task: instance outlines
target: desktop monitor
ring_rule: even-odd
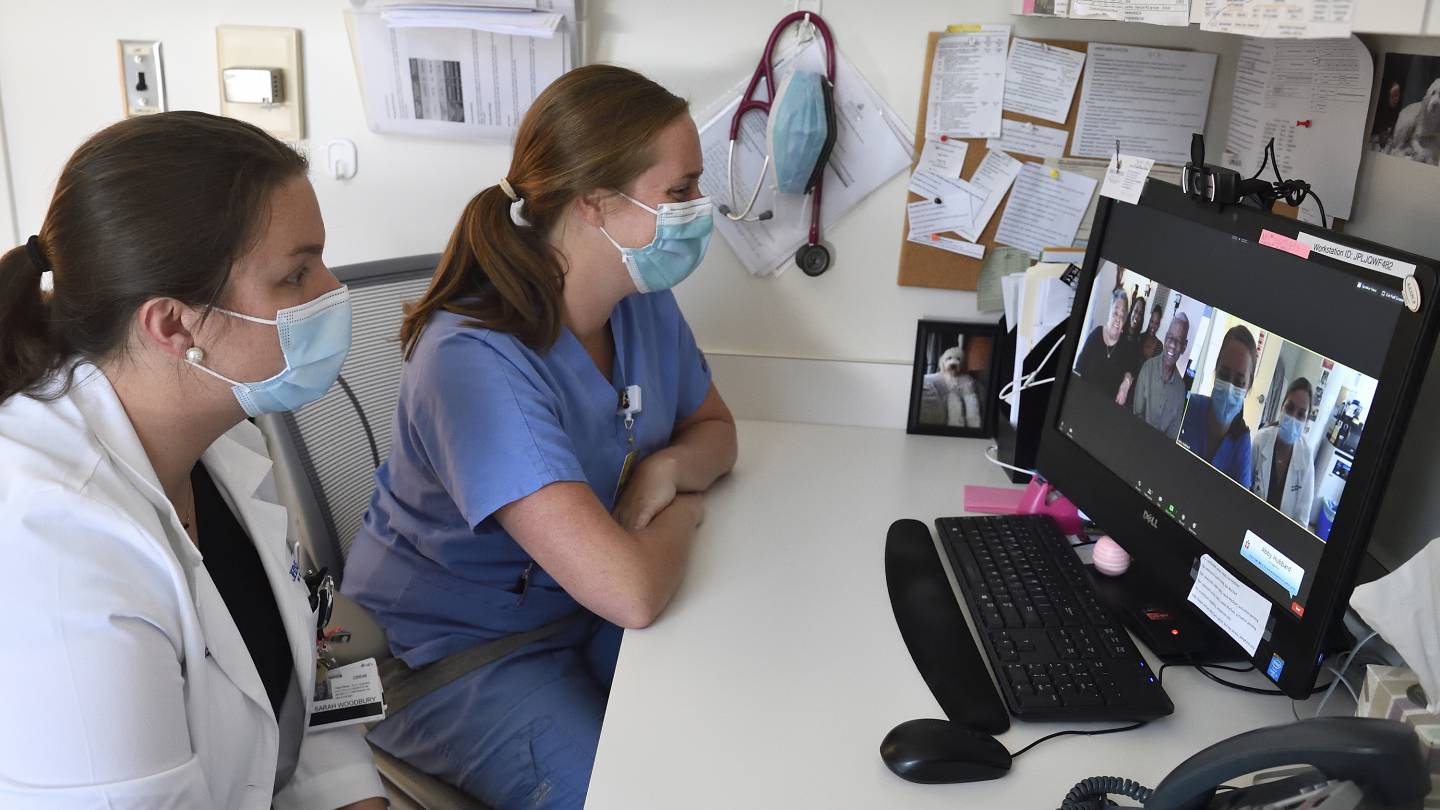
[[[1435,341],[1440,298],[1434,261],[1250,208],[1221,207],[1193,199],[1170,185],[1151,180],[1137,205],[1103,199],[1099,205],[1066,339],[1038,455],[1038,470],[1132,555],[1131,580],[1145,583],[1227,635],[1282,691],[1299,698],[1312,687],[1325,654],[1332,651],[1378,507]],[[1418,312],[1406,305],[1407,293],[1419,299]]]

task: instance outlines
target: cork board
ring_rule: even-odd
[[[899,285],[972,291],[976,289],[983,260],[967,257],[908,241],[909,226],[908,215],[903,225],[898,275]],[[922,88],[916,128],[915,160],[912,173],[924,148],[926,118],[933,60],[937,43],[944,34],[932,31],[928,37]],[[988,152],[985,138],[965,139],[968,148],[961,177],[969,180]],[[1008,201],[1008,192],[976,243],[986,246],[987,252],[995,246],[994,238]],[[1073,137],[1082,88],[1078,82],[1068,115],[1062,128]],[[1088,42],[1051,39],[1034,39],[1050,46],[1088,53]],[[1055,122],[1004,110],[1002,119],[1030,123],[1038,126],[1057,127]],[[1044,163],[1042,157],[1008,153],[1022,162]],[[906,202],[920,201],[921,197],[910,192]]]

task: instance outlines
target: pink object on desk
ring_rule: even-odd
[[[1099,572],[1108,576],[1120,576],[1127,571],[1131,560],[1130,556],[1109,536],[1104,535],[1097,540],[1092,553],[1092,561],[1095,567]]]
[[[1082,527],[1078,509],[1053,487],[1037,478],[1033,478],[1025,490],[967,485],[964,491],[964,507],[967,512],[991,514],[1048,514],[1055,520],[1064,534],[1079,534]]]

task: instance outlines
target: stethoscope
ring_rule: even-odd
[[[743,116],[754,109],[769,115],[772,101],[754,98],[762,78],[766,83],[767,93],[773,100],[776,89],[772,68],[774,49],[782,32],[792,24],[801,23],[819,31],[826,51],[826,78],[833,88],[836,77],[833,39],[826,23],[815,13],[796,11],[785,16],[771,32],[761,58],[734,114],[730,125],[727,175],[728,199],[733,203],[736,198],[734,190],[733,158]],[[822,170],[811,191],[811,218],[807,243],[799,248],[795,257],[796,264],[809,276],[818,276],[828,269],[831,259],[828,249],[821,245],[821,208],[823,176]],[[720,212],[734,222],[752,222],[768,220],[773,217],[773,210],[751,216],[772,159],[767,150],[765,160],[751,196],[743,211],[736,212],[730,205],[720,205]]]

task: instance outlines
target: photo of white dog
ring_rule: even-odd
[[[1440,165],[1440,78],[1433,82],[1420,100],[1406,105],[1400,112],[1386,154],[1396,155],[1431,165]]]
[[[948,349],[941,355],[938,371],[924,376],[923,380],[920,421],[927,424],[941,424],[952,427],[980,428],[982,415],[975,378],[965,369],[965,353],[960,345]]]
[[[1440,57],[1387,53],[1371,129],[1371,149],[1383,154],[1400,157],[1433,166],[1440,166]]]

